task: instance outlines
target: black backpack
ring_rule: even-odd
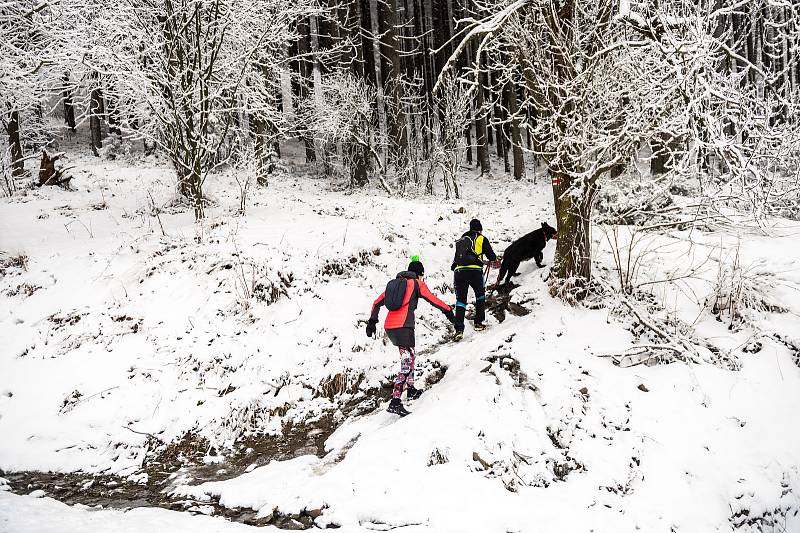
[[[407,288],[407,279],[403,277],[397,277],[388,282],[384,294],[384,304],[387,309],[391,311],[399,310],[403,305]]]
[[[455,262],[456,266],[467,266],[481,263],[480,259],[475,252],[475,244],[472,238],[467,234],[458,239],[455,244]]]

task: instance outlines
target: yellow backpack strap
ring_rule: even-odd
[[[478,236],[475,241],[475,252],[478,257],[482,256],[482,251],[484,239],[484,235],[478,235]]]

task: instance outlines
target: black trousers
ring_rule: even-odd
[[[466,310],[468,291],[471,286],[476,297],[475,312],[475,323],[479,324],[485,321],[485,289],[482,269],[463,269],[455,271],[454,278],[454,287],[456,296],[455,327],[456,331],[464,331],[464,318]]]
[[[415,339],[414,328],[403,327],[399,328],[385,329],[386,335],[395,346],[403,348],[411,348],[415,347]]]

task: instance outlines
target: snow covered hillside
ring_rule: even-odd
[[[252,190],[246,215],[238,215],[238,189],[233,175],[216,176],[206,189],[214,204],[198,225],[191,210],[174,202],[174,177],[170,168],[78,157],[72,191],[49,187],[1,200],[0,211],[0,477],[0,531],[61,531],[240,531],[249,527],[197,514],[248,513],[246,523],[294,528],[339,526],[344,531],[386,530],[452,532],[800,531],[800,256],[796,226],[777,220],[765,231],[716,225],[694,230],[666,228],[628,246],[642,257],[634,282],[652,296],[646,303],[621,296],[609,230],[595,229],[596,274],[606,289],[590,305],[571,307],[547,294],[546,270],[524,262],[503,321],[493,316],[486,332],[467,331],[462,343],[446,342],[452,330],[439,312],[422,302],[417,317],[418,373],[427,390],[402,420],[385,412],[387,388],[399,366],[397,350],[383,338],[368,339],[363,331],[372,301],[411,255],[421,255],[429,288],[452,304],[452,242],[478,216],[496,251],[553,217],[549,183],[465,176],[461,201],[426,196],[390,197],[377,189],[351,193],[290,166],[266,187]],[[644,317],[654,316],[676,344],[693,338],[693,348],[671,364],[636,365],[653,336],[624,304]],[[55,503],[34,488],[73,503],[83,490],[111,507],[161,506],[188,510],[137,509],[128,513]],[[617,227],[618,243],[640,238],[635,228]],[[35,471],[52,472],[50,483],[35,484]],[[79,488],[68,495],[53,488],[71,481]]]

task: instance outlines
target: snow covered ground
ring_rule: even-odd
[[[0,285],[0,469],[116,474],[138,484],[148,482],[147,460],[188,434],[201,446],[202,461],[226,469],[224,458],[251,441],[327,417],[336,429],[319,451],[311,440],[280,461],[251,452],[247,473],[203,481],[183,474],[164,486],[173,496],[197,502],[196,508],[252,508],[261,517],[323,511],[314,524],[342,526],[342,530],[463,531],[800,531],[800,448],[797,409],[800,404],[800,257],[796,226],[776,220],[768,232],[720,227],[659,232],[635,279],[652,291],[661,313],[694,326],[700,363],[621,367],[610,359],[640,341],[630,318],[603,308],[569,307],[547,295],[546,271],[524,262],[512,300],[530,310],[476,334],[469,328],[462,344],[442,343],[449,327],[440,313],[421,303],[417,329],[422,379],[446,368],[445,376],[409,407],[413,414],[401,420],[379,409],[353,414],[344,407],[373,397],[398,369],[397,352],[386,341],[365,338],[364,326],[373,298],[414,253],[422,256],[430,288],[452,303],[451,244],[476,215],[497,251],[544,221],[554,224],[549,186],[500,178],[463,178],[464,199],[450,201],[422,195],[396,199],[376,190],[351,193],[293,167],[275,177],[267,189],[253,188],[246,216],[237,215],[238,191],[231,175],[217,176],[208,189],[215,204],[207,221],[195,226],[190,211],[171,204],[174,187],[171,170],[153,161],[135,164],[76,156],[75,191],[46,188],[0,202],[0,248],[4,265]],[[100,510],[0,492],[0,530],[8,531],[142,531],[237,531],[247,526],[163,509]],[[765,298],[730,329],[730,316],[711,314],[714,298],[736,256],[747,288]],[[608,240],[597,230],[598,272],[613,287],[615,277]],[[545,250],[545,263],[552,261],[553,245]],[[650,284],[669,276],[676,282]]]

